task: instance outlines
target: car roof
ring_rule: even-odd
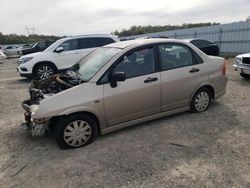
[[[168,39],[153,38],[149,39],[145,39],[131,40],[118,42],[109,44],[104,47],[119,48],[123,49],[126,48],[130,46],[138,46],[157,43],[169,42],[186,43],[185,41],[176,39]]]
[[[65,40],[72,39],[83,38],[98,37],[104,37],[119,38],[115,35],[107,34],[91,34],[87,35],[81,35],[71,36],[63,38]]]
[[[200,40],[212,42],[212,41],[206,39],[198,38],[193,38],[189,39],[182,39],[183,41],[190,42],[196,40]]]

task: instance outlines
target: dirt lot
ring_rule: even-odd
[[[33,137],[19,126],[23,120],[23,112],[20,103],[28,97],[27,89],[30,81],[19,77],[15,69],[17,59],[12,59],[0,64],[0,151],[0,187],[131,187],[246,187],[250,187],[250,80],[241,79],[239,75],[232,70],[232,62],[228,60],[228,72],[229,80],[226,95],[213,104],[208,111],[198,114],[184,113],[149,122],[100,137],[92,144],[83,148],[71,150],[60,150],[53,139],[45,137]],[[174,144],[184,145],[179,146]]]

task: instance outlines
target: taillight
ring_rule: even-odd
[[[225,77],[226,73],[226,63],[225,60],[223,66],[222,71],[222,73]]]

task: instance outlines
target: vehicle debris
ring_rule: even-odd
[[[187,148],[188,146],[183,145],[174,143],[170,143],[170,145],[182,147]]]
[[[13,177],[20,173],[27,165],[28,164],[25,164],[23,165],[15,172],[11,174],[10,173],[10,177]]]

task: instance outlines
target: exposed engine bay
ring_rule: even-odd
[[[57,74],[50,77],[46,79],[39,81],[33,80],[32,79],[31,84],[29,89],[30,99],[23,101],[22,106],[25,111],[24,115],[25,117],[25,121],[24,126],[25,124],[27,128],[32,131],[32,135],[43,135],[47,132],[48,128],[48,121],[44,120],[38,122],[34,122],[32,118],[32,114],[35,113],[39,106],[40,101],[55,94],[70,88],[78,85],[82,83],[82,82],[75,72],[71,71],[66,72],[68,73],[62,74]]]
[[[30,99],[30,105],[35,104],[39,104],[39,101],[47,97],[65,90],[80,84],[83,82],[77,76],[75,72],[71,71],[66,72],[68,73],[62,74],[58,74],[54,75],[49,78],[40,81],[32,80],[31,85],[29,89]]]

